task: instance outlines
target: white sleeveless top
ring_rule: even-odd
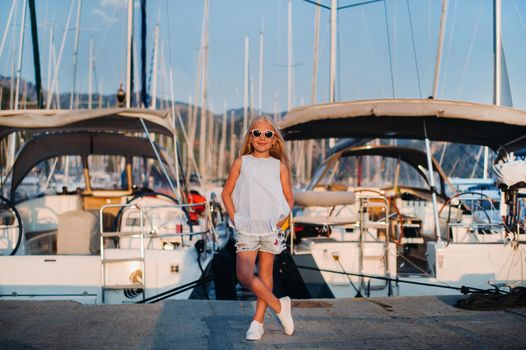
[[[234,217],[235,227],[240,233],[251,235],[264,235],[271,234],[277,231],[276,224],[290,214],[290,208],[283,192],[280,177],[280,160],[271,157],[267,158],[257,158],[251,155],[245,155],[241,157],[242,162],[240,174],[236,182],[233,194],[233,200],[236,211]]]

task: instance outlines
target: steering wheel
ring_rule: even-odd
[[[400,233],[401,233],[398,239],[392,241],[397,245],[402,245],[401,242],[402,239],[404,234],[404,218],[392,197],[387,196],[379,190],[366,188],[360,188],[362,189],[358,189],[354,190],[355,193],[366,192],[370,192],[378,195],[386,200],[388,205],[388,209],[393,208],[394,211],[397,217],[400,224]]]
[[[15,245],[13,249],[8,255],[15,255],[19,248],[21,244],[23,232],[23,226],[21,218],[14,204],[6,198],[0,195],[0,222],[1,226],[0,231],[4,237],[10,237],[9,230],[17,230],[18,232]]]
[[[452,207],[452,200],[456,198],[460,198],[459,207],[461,207],[465,210],[469,210],[472,215],[474,211],[475,213],[475,208],[471,208],[466,204],[462,202],[461,196],[470,194],[472,195],[476,195],[480,196],[480,198],[492,203],[492,207],[496,201],[483,193],[474,191],[467,191],[461,192],[455,194],[449,198],[443,203],[438,212],[439,218],[445,207]],[[487,210],[479,205],[476,206],[481,209],[488,220],[488,223],[491,224],[491,217],[488,213]],[[447,242],[451,241],[450,240],[450,235],[448,234]],[[448,218],[448,224],[449,222],[449,216]]]

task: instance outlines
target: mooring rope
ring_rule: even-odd
[[[186,291],[193,288],[207,283],[212,281],[214,277],[210,276],[206,278],[200,278],[188,283],[169,290],[158,294],[140,301],[136,302],[136,304],[150,303],[154,303],[168,298]]]
[[[382,276],[372,275],[357,273],[344,272],[332,270],[309,267],[310,266],[295,265],[299,269],[303,269],[324,272],[339,274],[376,279],[394,282],[399,283],[403,283],[426,286],[440,288],[450,289],[459,291],[463,294],[466,294],[474,292],[487,293],[505,294],[509,294],[508,292],[500,290],[494,289],[496,290],[490,289],[486,290],[473,287],[466,286],[456,287],[423,282],[411,281],[397,278],[391,278]]]

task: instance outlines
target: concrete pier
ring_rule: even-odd
[[[459,349],[526,349],[526,308],[517,308],[499,311],[465,311],[451,306],[458,297],[399,297],[395,298],[300,300],[293,301],[293,309],[296,331],[292,336],[284,335],[276,317],[270,312],[266,315],[264,339],[256,342],[244,341],[244,333],[251,320],[255,305],[253,301],[213,301],[201,300],[165,301],[157,304],[139,305],[93,306],[67,302],[0,301],[0,349],[243,349]]]

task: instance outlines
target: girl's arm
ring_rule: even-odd
[[[235,209],[232,198],[232,193],[234,189],[235,185],[240,173],[241,167],[241,158],[237,158],[232,165],[228,176],[223,188],[222,195],[222,200],[231,222],[235,225],[234,219]]]
[[[288,203],[291,210],[292,210],[294,203],[293,193],[291,184],[290,173],[288,166],[282,162],[280,164],[280,177],[283,193]],[[280,227],[286,222],[288,218],[285,218],[276,225]]]
[[[292,210],[294,204],[293,193],[291,184],[290,173],[288,166],[285,163],[281,162],[280,167],[280,178],[283,191],[285,197],[288,203],[291,210]]]

